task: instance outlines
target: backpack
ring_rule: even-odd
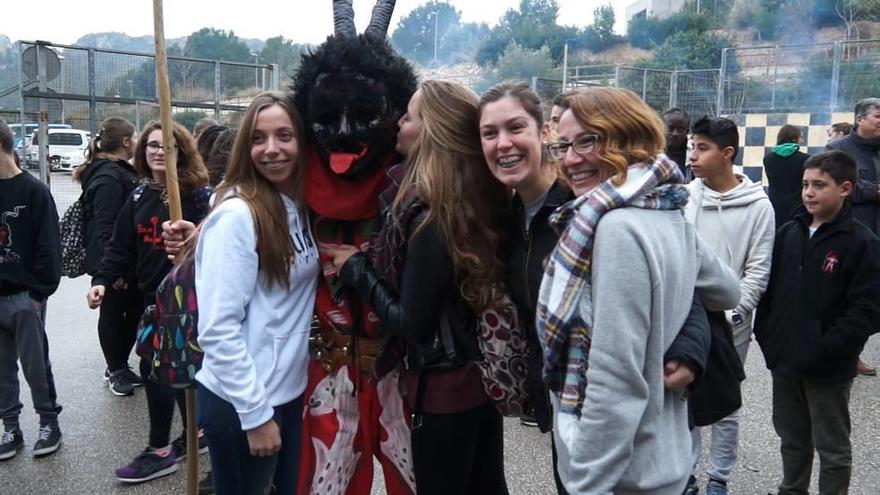
[[[85,209],[83,203],[83,193],[77,200],[66,210],[60,223],[62,270],[62,275],[73,278],[83,275],[86,271],[86,252],[84,243],[85,221]]]
[[[477,320],[477,343],[483,359],[475,363],[480,370],[484,389],[502,415],[507,416],[519,417],[524,414],[528,397],[526,390],[526,381],[528,366],[528,351],[525,329],[520,323],[516,306],[505,293],[501,301],[500,310],[489,308],[479,314]]]
[[[154,304],[147,307],[138,325],[136,348],[137,354],[151,363],[149,380],[170,385],[176,388],[186,388],[194,386],[194,378],[202,363],[204,353],[197,343],[198,308],[195,283],[195,246],[192,246],[164,278],[156,290]]]

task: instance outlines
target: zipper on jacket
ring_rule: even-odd
[[[525,229],[524,235],[527,247],[526,254],[523,261],[522,271],[523,275],[523,284],[525,291],[525,298],[529,305],[530,311],[535,312],[534,304],[531,299],[528,268],[532,245],[530,231]]]

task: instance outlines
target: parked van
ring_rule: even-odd
[[[51,170],[71,171],[85,161],[85,154],[90,138],[90,132],[76,129],[55,129],[49,128],[48,133],[49,148],[48,153],[48,159]],[[25,155],[27,166],[39,166],[39,160],[38,133],[35,133],[30,139]]]

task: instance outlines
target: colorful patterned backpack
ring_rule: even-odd
[[[136,345],[137,354],[151,363],[149,379],[161,383],[166,383],[176,388],[186,388],[194,386],[195,373],[200,369],[204,353],[197,343],[198,308],[195,285],[195,246],[192,246],[164,278],[157,289],[155,296],[155,304],[148,306],[139,323]]]
[[[483,356],[482,360],[476,362],[481,372],[484,389],[502,415],[518,417],[524,415],[528,396],[526,390],[526,384],[528,353],[525,329],[519,321],[517,308],[506,294],[501,301],[500,310],[488,309],[479,314],[477,327],[478,331],[477,340],[479,349]]]

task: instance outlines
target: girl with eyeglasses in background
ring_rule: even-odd
[[[143,181],[135,188],[120,210],[113,233],[87,295],[89,306],[94,309],[102,304],[108,285],[133,270],[146,305],[154,303],[156,288],[173,266],[164,249],[161,224],[169,218],[165,184],[165,155],[160,122],[149,122],[139,136],[134,153],[134,168]],[[116,470],[116,476],[122,482],[137,483],[174,473],[177,469],[177,462],[185,456],[186,432],[169,444],[175,399],[178,404],[182,418],[186,418],[184,391],[173,389],[170,385],[157,383],[149,379],[150,363],[143,358],[139,364],[147,399],[150,430],[148,447],[129,464]],[[208,212],[211,190],[208,186],[208,173],[197,150],[192,135],[176,122],[173,127],[177,158],[178,177],[184,220],[195,223],[201,221]],[[200,448],[205,442],[200,438]]]

